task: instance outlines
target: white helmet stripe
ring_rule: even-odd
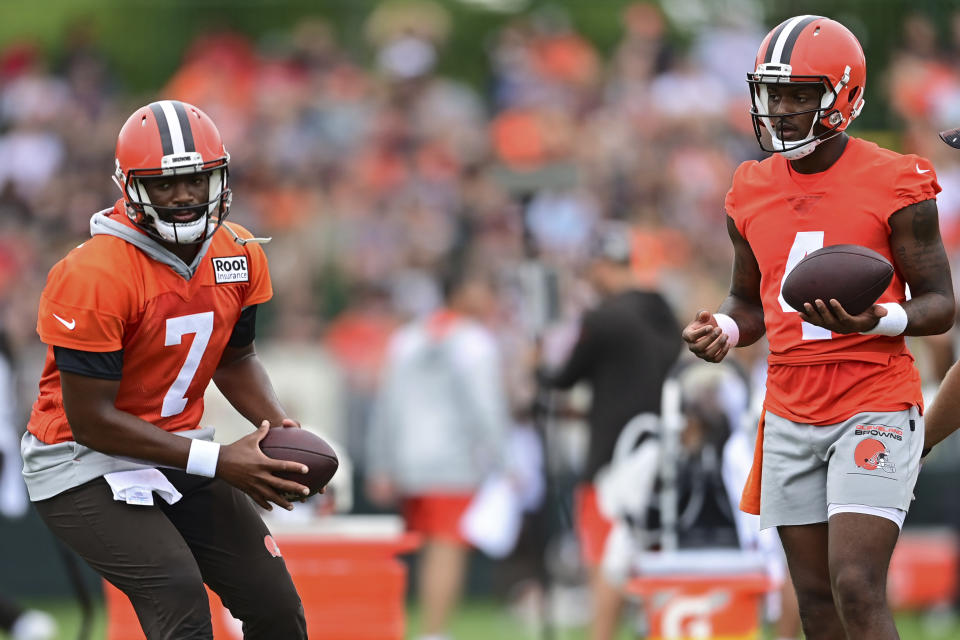
[[[184,150],[188,153],[196,151],[191,124],[184,103],[180,101],[172,101],[173,106],[180,124],[181,132],[184,142]]]
[[[148,106],[153,114],[156,121],[160,138],[162,155],[166,156],[173,153],[172,143],[166,116],[158,102],[154,102]]]
[[[166,120],[172,143],[172,153],[177,154],[181,154],[185,153],[184,137],[181,128],[180,121],[178,117],[172,101],[164,100],[157,103],[161,108]]]
[[[774,64],[789,63],[789,54],[792,53],[792,47],[788,54],[788,60],[781,60],[785,47],[790,39],[791,34],[796,30],[800,30],[813,19],[819,16],[805,15],[801,15],[790,19],[785,26],[780,32],[773,46],[773,50],[769,61]],[[800,25],[801,21],[804,24]]]

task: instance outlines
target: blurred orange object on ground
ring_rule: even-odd
[[[402,522],[395,532],[385,533],[380,527],[358,531],[349,520],[373,521],[391,516],[329,516],[312,523],[299,523],[295,526],[271,522],[269,524],[296,585],[304,607],[309,636],[329,640],[403,640],[406,629],[406,604],[407,568],[396,556],[414,551],[419,545],[419,536],[402,532]],[[135,640],[145,638],[133,609],[125,595],[105,581],[104,589],[107,618],[107,640]],[[221,604],[218,597],[208,590],[211,604],[214,637],[218,640],[242,640],[240,625]]]
[[[135,613],[126,595],[104,580],[104,596],[107,619],[107,640],[143,640],[145,637]],[[208,596],[211,606],[214,639],[223,639],[243,638],[239,630],[232,632],[233,622],[239,627],[239,622],[234,620],[230,614],[222,605],[218,597],[208,589]]]
[[[643,606],[646,613],[648,628],[646,637],[650,640],[691,640],[695,638],[712,638],[716,640],[754,640],[762,637],[761,612],[764,596],[770,588],[770,581],[766,574],[757,572],[745,574],[687,575],[644,577],[632,579],[627,586],[628,594],[643,596]]]
[[[698,638],[711,638],[715,640],[759,640],[762,636],[762,608],[766,593],[776,586],[767,573],[764,557],[760,553],[721,548],[642,553],[635,564],[639,575],[627,581],[626,590],[630,596],[640,596],[647,626],[648,640],[692,640]]]
[[[888,596],[891,608],[895,610],[918,610],[953,604],[957,592],[958,562],[958,542],[956,534],[950,530],[934,528],[927,530],[907,530],[902,533],[893,554],[888,574]]]

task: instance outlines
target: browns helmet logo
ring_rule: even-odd
[[[279,546],[271,535],[267,534],[264,538],[264,543],[267,550],[271,556],[276,557],[281,557],[282,555]]]
[[[859,443],[855,449],[854,456],[856,465],[866,470],[874,471],[879,469],[887,473],[895,473],[896,469],[894,464],[891,460],[888,451],[882,442],[873,438],[866,438]]]

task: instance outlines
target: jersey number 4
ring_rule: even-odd
[[[171,318],[166,321],[165,346],[179,345],[184,335],[195,334],[186,358],[175,380],[164,396],[161,414],[162,418],[177,415],[185,409],[187,403],[186,394],[200,364],[213,330],[214,313],[209,311],[200,313]]]
[[[797,233],[789,253],[785,269],[780,282],[779,302],[782,310],[788,313],[797,311],[785,301],[782,293],[783,283],[787,276],[806,255],[824,246],[824,231],[804,231]],[[832,339],[832,334],[830,330],[802,321],[802,340],[813,340]]]

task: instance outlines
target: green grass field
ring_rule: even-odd
[[[463,605],[455,619],[451,631],[454,640],[545,640],[547,636],[532,629],[526,628],[500,605],[485,601],[470,601]],[[902,640],[943,640],[960,638],[960,623],[952,616],[923,616],[915,614],[900,614],[897,621]],[[60,625],[58,640],[76,640],[80,622],[80,614],[75,604],[70,601],[59,600],[55,601],[30,601],[28,605],[45,609],[55,615]],[[556,629],[550,640],[586,640],[587,636],[584,629]],[[101,606],[97,611],[90,640],[103,640],[105,636],[105,615]],[[410,608],[408,618],[408,638],[413,638],[418,625],[418,616],[415,608]],[[629,640],[636,637],[624,629],[617,640]],[[768,640],[772,638],[771,633],[765,633],[763,637]],[[0,632],[0,639],[7,640],[8,636]]]

